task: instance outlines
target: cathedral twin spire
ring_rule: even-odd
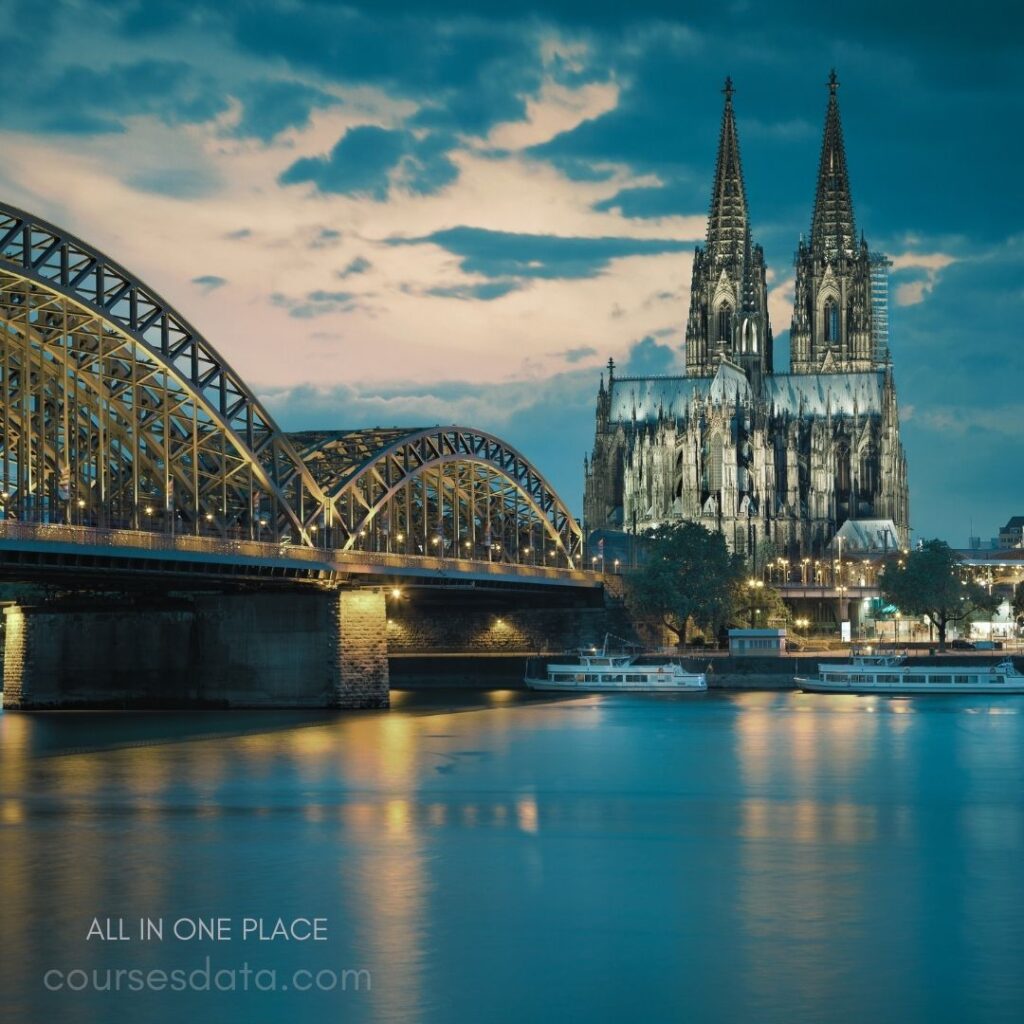
[[[725,97],[705,245],[696,251],[693,272],[690,314],[686,330],[687,372],[694,377],[714,374],[722,357],[741,363],[749,373],[771,372],[771,335],[767,317],[765,273],[762,248],[753,244],[732,98],[734,91],[731,78],[726,79],[723,91]]]
[[[822,142],[809,245],[802,241],[797,256],[796,304],[791,332],[792,371],[797,373],[871,369],[876,361],[871,338],[871,272],[865,244],[857,245],[853,207],[837,95],[839,82],[833,69],[828,82],[829,96]],[[734,87],[729,77],[723,87],[724,104],[705,245],[696,249],[686,339],[687,373],[693,376],[712,376],[723,356],[738,364],[751,376],[772,372],[772,341],[767,309],[766,275],[762,247],[753,244],[733,102]]]
[[[739,146],[732,101],[733,89],[731,78],[727,78],[723,90],[725,101],[707,232],[707,251],[715,262],[729,261],[738,265],[743,259],[745,247],[748,243],[749,228],[747,202],[742,172]]]
[[[822,144],[811,232],[811,246],[834,256],[840,253],[852,254],[855,248],[856,238],[853,210],[837,96],[838,80],[834,69],[829,78],[829,98]]]

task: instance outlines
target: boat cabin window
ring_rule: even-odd
[[[972,676],[964,675],[957,675],[953,678],[955,683],[970,683],[976,681],[976,677]]]
[[[913,674],[908,674],[903,677],[905,683],[924,683],[926,679],[925,675]]]
[[[932,683],[949,683],[952,681],[950,675],[931,675],[928,680]]]

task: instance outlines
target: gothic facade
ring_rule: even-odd
[[[585,466],[585,528],[637,531],[672,520],[696,520],[724,534],[732,550],[756,558],[760,550],[796,558],[823,556],[836,533],[850,520],[867,520],[888,547],[907,546],[909,517],[906,460],[900,439],[897,398],[888,344],[887,259],[856,235],[834,73],[831,77],[810,235],[797,246],[789,373],[775,373],[763,251],[752,239],[734,112],[732,83],[728,80],[705,245],[695,250],[685,342],[686,375],[671,377],[620,377],[611,360],[598,392],[594,449]]]

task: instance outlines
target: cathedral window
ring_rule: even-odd
[[[781,445],[777,445],[774,452],[775,472],[775,485],[776,491],[780,496],[784,496],[788,490],[788,475],[787,452],[786,448]]]
[[[723,437],[717,433],[711,436],[709,444],[709,450],[708,473],[707,478],[709,491],[721,491],[723,482]]]
[[[860,467],[859,490],[865,496],[872,496],[878,488],[878,459],[877,452],[873,446],[868,445],[861,453],[860,460]]]
[[[758,351],[757,333],[757,327],[754,321],[749,318],[744,318],[742,325],[742,351],[746,352],[755,353]]]
[[[718,340],[727,343],[731,341],[732,329],[732,308],[728,303],[724,303],[718,310],[717,316],[718,336]]]
[[[837,496],[842,502],[849,499],[851,488],[851,461],[849,445],[842,443],[836,448],[836,488]]]
[[[824,331],[825,341],[835,343],[839,341],[839,308],[835,300],[830,298],[826,301],[824,309]]]

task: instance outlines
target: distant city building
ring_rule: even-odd
[[[602,374],[597,403],[593,456],[585,462],[585,527],[636,531],[674,520],[698,521],[723,533],[732,551],[752,555],[767,549],[793,558],[823,556],[837,532],[848,520],[869,520],[879,546],[906,547],[909,521],[906,459],[900,439],[897,399],[889,351],[887,259],[857,237],[833,72],[831,78],[810,236],[798,244],[789,373],[775,373],[763,249],[752,240],[733,105],[731,80],[725,81],[725,103],[705,246],[695,249],[686,340],[686,374],[667,377],[619,377],[609,359],[607,387]]]
[[[999,532],[998,543],[1000,548],[1019,548],[1024,546],[1024,516],[1012,516]]]

